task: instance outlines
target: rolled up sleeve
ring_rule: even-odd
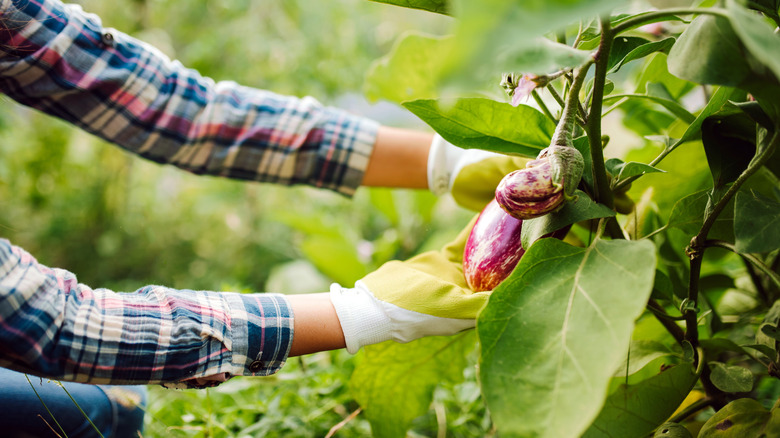
[[[277,294],[243,294],[227,292],[179,290],[158,286],[147,286],[130,293],[120,293],[105,289],[93,289],[78,282],[71,272],[42,266],[27,252],[0,238],[0,366],[55,379],[94,383],[133,384],[162,384],[169,387],[193,387],[212,386],[237,375],[269,375],[278,371],[286,361],[293,337],[293,313],[285,297]]]
[[[64,120],[107,141],[155,162],[173,165],[193,173],[288,185],[303,184],[332,190],[345,195],[352,195],[360,184],[376,139],[377,123],[332,107],[325,107],[311,97],[298,98],[240,85],[229,81],[216,82],[170,59],[155,48],[114,29],[104,28],[96,15],[86,13],[77,5],[65,5],[57,0],[1,0],[4,23],[15,23],[0,31],[0,91],[23,104]]]

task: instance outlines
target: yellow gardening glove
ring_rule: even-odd
[[[480,211],[495,197],[495,190],[502,178],[507,174],[515,170],[523,168],[532,158],[517,157],[476,149],[463,149],[451,144],[436,134],[430,148],[428,160],[428,174],[429,188],[434,194],[439,195],[450,192],[457,203],[463,207],[476,211]]]
[[[393,339],[398,342],[408,342],[424,336],[439,335],[449,335],[474,327],[476,316],[487,302],[490,292],[473,292],[467,287],[462,267],[462,259],[465,243],[476,220],[476,216],[456,239],[441,250],[423,253],[406,261],[390,261],[357,282],[354,288],[344,288],[338,285],[331,286],[331,298],[340,320],[347,344],[347,350],[354,353],[362,346]]]

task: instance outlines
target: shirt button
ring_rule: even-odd
[[[259,360],[254,360],[249,366],[249,370],[252,372],[256,372],[260,371],[263,367],[264,366],[263,362]]]
[[[114,47],[115,43],[114,35],[110,32],[104,32],[101,36],[101,40],[104,45],[108,47]]]

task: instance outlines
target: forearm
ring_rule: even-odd
[[[428,155],[433,135],[419,131],[386,127],[382,126],[378,129],[376,142],[363,180],[362,185],[369,186],[428,189],[427,171]]]
[[[290,356],[297,356],[322,351],[345,348],[345,340],[339,320],[328,293],[293,295],[287,296],[295,316],[294,325],[295,333],[290,351]]]

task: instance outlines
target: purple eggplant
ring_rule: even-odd
[[[521,233],[522,221],[511,216],[504,211],[494,199],[483,209],[471,231],[465,246],[463,258],[463,269],[468,286],[475,292],[492,290],[500,283],[510,275],[524,253],[521,242]]]
[[[514,171],[506,175],[499,184],[496,190],[496,199],[501,208],[515,218],[521,220],[530,219],[542,216],[557,209],[563,202],[565,198],[565,193],[562,185],[554,185],[552,178],[552,166],[549,159],[538,159],[529,162],[525,168]]]

